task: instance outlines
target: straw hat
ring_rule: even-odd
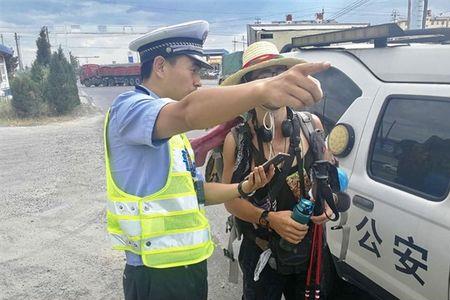
[[[244,51],[242,61],[243,65],[241,69],[224,80],[221,84],[223,86],[236,85],[241,83],[243,76],[253,71],[273,66],[287,66],[288,68],[301,63],[306,63],[306,61],[301,59],[289,57],[283,57],[274,44],[266,41],[260,41],[252,44]]]

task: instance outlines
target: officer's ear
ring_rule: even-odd
[[[153,62],[153,73],[159,78],[164,78],[166,60],[165,59],[165,58],[161,56],[156,56]]]

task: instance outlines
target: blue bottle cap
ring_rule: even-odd
[[[348,188],[348,177],[346,173],[340,168],[337,168],[339,181],[340,187],[340,191],[343,192]]]

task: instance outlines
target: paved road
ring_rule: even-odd
[[[110,105],[112,101],[116,96],[125,91],[133,89],[133,87],[129,86],[100,87],[91,87],[79,86],[79,89],[91,97],[91,99],[101,110],[106,112]],[[202,82],[203,88],[213,87],[218,85],[216,80],[203,80]]]

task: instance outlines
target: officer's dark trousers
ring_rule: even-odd
[[[193,265],[171,268],[160,269],[158,268],[151,268],[143,266],[136,266],[126,265],[123,276],[123,284],[125,299],[128,300],[190,300],[195,299],[202,300],[206,300],[208,292],[207,275],[207,265],[206,260]]]
[[[239,261],[241,269],[243,273],[243,300],[280,300],[283,293],[286,300],[299,299],[304,300],[304,293],[306,276],[306,272],[301,274],[281,275],[274,270],[267,264],[261,273],[258,281],[254,282],[254,271],[260,255],[262,251],[254,242],[244,237],[241,246],[239,254]]]

